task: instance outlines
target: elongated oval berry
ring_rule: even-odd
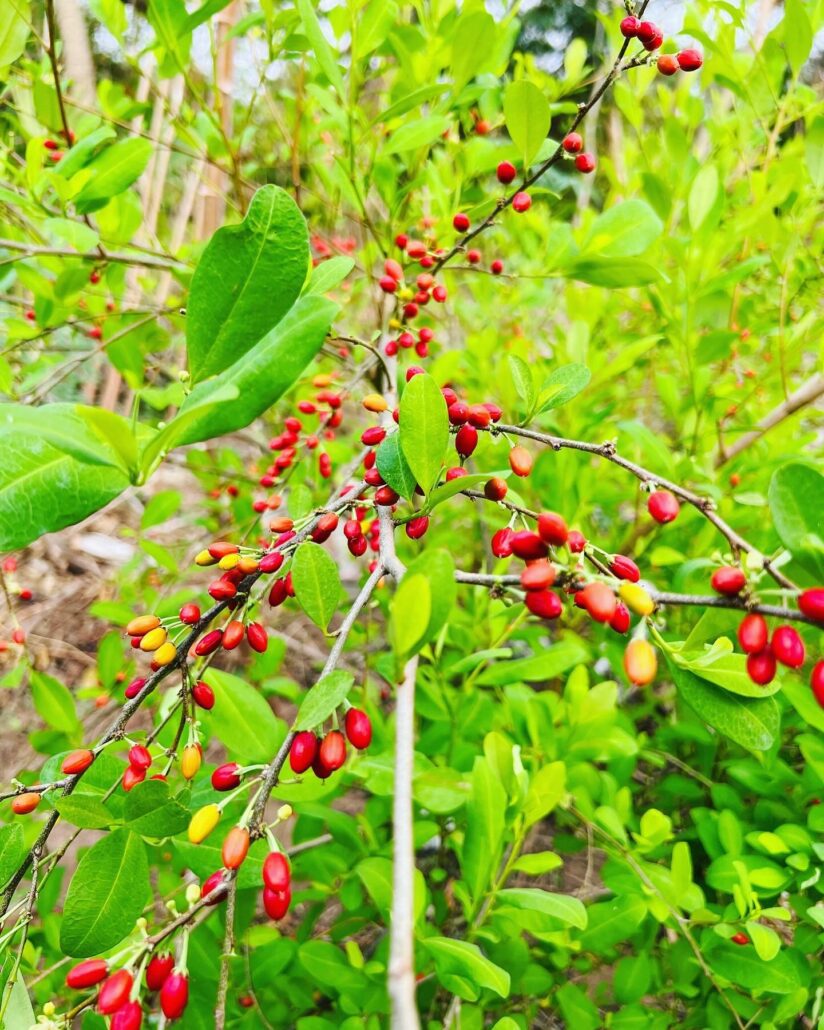
[[[238,546],[224,541],[216,541],[208,547],[208,551],[211,557],[219,561],[221,559],[231,554],[236,554],[240,551]]]
[[[811,675],[811,688],[814,696],[820,707],[824,708],[824,660],[820,660],[813,668]]]
[[[88,749],[81,749],[70,753],[63,761],[61,765],[61,771],[66,774],[77,774],[83,772],[91,765],[94,760],[94,752]]]
[[[161,621],[157,616],[151,615],[144,615],[131,620],[126,627],[126,633],[130,636],[141,636],[161,626]]]
[[[655,608],[655,603],[649,593],[641,586],[635,582],[624,581],[619,585],[618,595],[631,612],[643,616],[651,615]]]
[[[742,570],[733,566],[724,566],[714,571],[711,578],[711,586],[716,592],[726,596],[733,596],[739,593],[746,584],[746,576]]]
[[[374,497],[376,505],[383,506],[391,506],[397,503],[400,497],[389,485],[379,486],[375,493]]]
[[[222,900],[225,895],[220,895],[214,896],[215,889],[222,884],[224,879],[224,869],[219,869],[211,874],[203,883],[201,887],[201,899],[211,898],[206,903],[210,905],[216,905]]]
[[[748,654],[755,654],[762,651],[766,648],[768,640],[768,628],[764,617],[758,613],[751,613],[744,617],[738,628],[738,640],[743,651]]]
[[[148,770],[152,764],[152,756],[148,749],[143,744],[135,744],[129,750],[127,756],[130,765],[138,769]]]
[[[170,1021],[181,1017],[185,1010],[189,995],[189,983],[188,976],[184,973],[172,972],[165,981],[160,992],[160,1005],[163,1013]]]
[[[291,880],[291,872],[289,860],[286,855],[281,852],[276,851],[268,854],[264,861],[262,873],[264,885],[270,890],[276,892],[283,892],[289,889]]]
[[[259,653],[265,653],[268,647],[268,635],[264,626],[258,622],[252,622],[247,626],[246,633],[248,642],[253,651]]]
[[[512,542],[516,532],[507,526],[495,532],[491,540],[491,550],[494,556],[501,558],[509,557],[513,554]]]
[[[346,712],[345,721],[346,736],[349,741],[356,749],[361,750],[368,748],[372,738],[372,726],[368,714],[362,710],[355,708],[351,708]]]
[[[250,837],[249,832],[245,827],[236,826],[231,828],[223,842],[222,851],[222,859],[224,867],[228,869],[237,869],[242,863],[247,855],[250,844]]]
[[[108,962],[103,959],[89,959],[79,963],[70,970],[66,976],[66,986],[73,989],[83,989],[100,983],[108,974]]]
[[[160,647],[167,639],[167,632],[161,625],[150,630],[142,636],[139,648],[145,652],[153,651]]]
[[[343,766],[346,756],[346,747],[344,735],[336,730],[331,730],[323,739],[319,747],[318,755],[323,765],[332,772]]]
[[[268,602],[270,606],[277,607],[284,603],[288,596],[288,590],[285,578],[275,579],[273,583],[268,596]]]
[[[223,637],[223,631],[215,629],[205,634],[196,645],[194,649],[196,655],[202,657],[213,653],[221,644]]]
[[[609,627],[616,632],[622,634],[626,633],[630,626],[630,614],[629,610],[623,603],[619,602],[616,606],[615,612],[609,622]]]
[[[691,72],[700,69],[703,63],[703,58],[699,50],[693,49],[686,49],[676,54],[678,63],[681,69],[686,72]]]
[[[554,565],[547,561],[538,559],[525,567],[521,574],[521,584],[525,590],[543,590],[553,585],[556,577],[556,570]]]
[[[528,590],[524,599],[526,607],[532,614],[545,619],[554,619],[560,616],[563,609],[562,603],[557,594],[549,590]]]
[[[229,579],[225,577],[221,578],[211,583],[208,588],[208,592],[214,600],[229,600],[237,594],[237,586]]]
[[[467,423],[461,426],[455,438],[455,445],[457,453],[463,457],[470,457],[478,445],[478,430],[472,425]]]
[[[138,695],[145,685],[146,679],[142,677],[138,677],[131,681],[127,686],[124,692],[127,699],[132,699]]]
[[[232,620],[224,627],[223,634],[222,645],[223,649],[228,651],[233,650],[241,643],[245,635],[245,626],[240,620]]]
[[[179,611],[179,618],[182,623],[187,624],[194,624],[200,619],[201,613],[199,606],[193,603],[188,603],[183,605]]]
[[[98,1011],[102,1014],[110,1014],[114,1012],[127,1002],[133,985],[133,976],[127,969],[121,969],[109,976],[102,984],[98,995],[97,1004]]]
[[[314,762],[318,749],[318,741],[316,735],[309,731],[301,731],[296,734],[290,749],[290,767],[294,772],[299,774],[308,770]]]
[[[170,641],[166,641],[153,653],[153,665],[156,667],[162,667],[170,664],[177,658],[177,651],[175,645]]]
[[[607,623],[612,619],[616,609],[617,601],[614,593],[607,584],[597,581],[593,581],[585,586],[579,595],[581,603],[588,613],[595,621]]]
[[[665,524],[671,522],[679,515],[680,505],[674,494],[667,490],[655,490],[649,497],[647,506],[649,513],[658,523]]]
[[[204,806],[194,813],[190,820],[187,833],[190,842],[197,844],[201,843],[216,827],[220,818],[220,810],[215,803]]]
[[[291,891],[288,889],[282,892],[276,892],[264,887],[263,894],[263,901],[264,909],[269,917],[274,920],[280,920],[286,915],[291,901]]]
[[[424,536],[428,529],[429,525],[429,517],[425,515],[414,518],[405,524],[405,532],[409,539],[416,540]]]
[[[225,792],[233,789],[240,784],[241,778],[238,772],[241,767],[236,763],[232,762],[221,765],[214,770],[211,777],[211,783],[213,788],[221,792]]]
[[[110,1030],[141,1030],[143,1015],[143,1011],[140,1002],[136,1000],[129,1000],[112,1015],[109,1026]]]
[[[774,679],[776,672],[776,659],[769,647],[759,652],[748,655],[746,666],[748,674],[753,682],[759,685],[767,685]]]
[[[655,651],[648,641],[641,639],[634,639],[628,644],[624,654],[623,664],[627,676],[632,683],[639,686],[647,685],[654,679],[657,669],[657,659]]]
[[[195,776],[199,769],[202,761],[201,749],[196,744],[191,744],[184,747],[181,758],[181,772],[185,779],[190,780]]]
[[[508,489],[506,481],[499,477],[493,477],[484,484],[484,495],[491,501],[500,501],[504,499],[507,493]]]
[[[562,546],[567,543],[569,533],[567,525],[563,517],[555,512],[545,512],[538,515],[537,529],[540,536],[545,542],[553,546]]]
[[[11,805],[12,811],[16,814],[28,814],[38,807],[41,799],[41,794],[34,792],[26,792],[13,798]]]
[[[529,451],[519,445],[512,448],[509,453],[509,464],[514,474],[520,477],[525,477],[529,476],[532,470],[533,462],[532,456]]]
[[[145,976],[146,984],[150,991],[155,991],[159,990],[174,968],[174,957],[170,952],[153,955],[147,966]]]
[[[192,688],[192,696],[194,701],[197,706],[204,710],[210,710],[214,707],[215,701],[215,695],[213,690],[208,684],[203,681],[197,681]]]
[[[797,601],[799,610],[809,618],[824,623],[824,588],[820,587],[808,589],[802,592],[799,596]]]
[[[640,570],[633,560],[621,554],[615,554],[609,566],[611,572],[617,577],[632,583],[637,583],[640,578]]]
[[[777,661],[791,668],[798,668],[803,665],[805,657],[805,650],[803,642],[799,634],[792,626],[779,626],[773,632],[770,647]]]
[[[271,573],[277,571],[283,563],[284,559],[283,553],[279,551],[270,551],[261,558],[259,564],[260,571],[266,573]]]
[[[512,553],[524,560],[532,560],[546,557],[548,553],[548,547],[546,543],[538,534],[527,529],[514,532],[510,542]]]
[[[130,792],[134,787],[145,780],[146,776],[146,770],[140,769],[130,765],[124,771],[122,778],[122,784],[123,788],[126,792]]]

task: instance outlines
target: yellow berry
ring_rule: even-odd
[[[217,560],[210,553],[208,549],[204,549],[198,553],[195,558],[195,563],[199,566],[210,566],[216,564]]]
[[[174,644],[167,640],[154,652],[153,657],[154,662],[159,666],[165,666],[170,664],[176,658],[177,652]]]
[[[187,745],[183,750],[181,761],[181,772],[185,779],[190,780],[197,774],[201,764],[201,753],[199,748],[195,745]]]
[[[644,639],[634,639],[628,644],[624,654],[623,664],[627,675],[631,682],[639,686],[648,685],[654,678],[657,671],[657,658],[654,648]]]
[[[164,644],[167,639],[167,632],[162,626],[158,626],[143,635],[140,644],[140,649],[146,652],[154,651]]]
[[[372,412],[379,413],[387,410],[388,404],[384,397],[376,393],[372,393],[363,398],[362,404],[365,409]]]
[[[240,555],[236,553],[224,555],[218,562],[218,567],[224,571],[233,569],[241,560]]]
[[[131,636],[141,636],[160,626],[160,620],[157,616],[151,615],[143,615],[132,620],[127,624],[126,629],[127,634]]]
[[[217,804],[210,804],[201,808],[192,816],[188,828],[188,837],[191,842],[197,844],[202,842],[212,831],[218,823],[220,816],[220,811]]]
[[[332,382],[332,377],[328,374],[316,374],[312,381],[312,385],[317,388],[324,388],[330,386]]]
[[[638,584],[625,581],[619,586],[618,594],[620,598],[631,611],[642,616],[649,616],[655,610],[655,603],[647,591]]]

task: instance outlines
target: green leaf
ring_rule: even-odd
[[[135,786],[126,796],[123,819],[131,831],[141,836],[153,838],[162,838],[175,835],[183,831],[188,825],[190,814],[182,804],[171,796],[169,784],[163,781],[147,780]]]
[[[296,0],[296,7],[300,17],[304,32],[308,39],[313,49],[319,65],[330,82],[335,88],[342,100],[345,96],[345,89],[338,61],[326,39],[314,9],[312,0]]]
[[[19,867],[28,852],[28,848],[26,844],[22,826],[17,823],[0,827],[0,888],[4,887],[9,880]]]
[[[706,163],[700,169],[694,179],[688,196],[687,210],[690,225],[694,233],[699,231],[714,207],[719,193],[720,185],[718,168],[713,163]]]
[[[215,833],[208,839],[198,844],[193,844],[183,837],[174,840],[174,852],[184,865],[203,880],[222,866],[222,841],[219,834]],[[238,871],[238,886],[242,889],[261,889],[263,863],[268,851],[267,841],[263,839],[253,843],[246,858]]]
[[[785,0],[785,13],[783,25],[784,44],[789,62],[793,75],[797,77],[810,55],[814,38],[813,28],[809,17],[802,0]]]
[[[97,829],[110,828],[114,821],[113,815],[105,806],[97,794],[75,792],[64,797],[58,797],[54,803],[54,807],[59,813],[61,817],[74,826],[85,829]]]
[[[60,933],[60,949],[71,957],[84,958],[110,950],[134,930],[135,921],[141,915],[148,892],[148,862],[145,846],[139,837],[124,829],[118,829],[99,840],[83,855],[72,878],[64,905]]]
[[[356,264],[353,258],[343,255],[339,255],[322,262],[313,269],[308,283],[305,288],[305,293],[324,294],[339,285],[349,274]]]
[[[451,119],[443,115],[427,115],[402,125],[391,134],[384,145],[383,152],[387,154],[401,153],[423,147],[428,147],[437,141],[451,127]]]
[[[571,982],[566,982],[560,987],[555,996],[566,1026],[578,1030],[598,1030],[603,1024],[599,1011],[581,987]]]
[[[559,640],[554,640],[550,646],[531,657],[495,663],[481,673],[476,682],[480,685],[501,685],[520,682],[541,682],[555,678],[571,668],[589,659],[589,651],[585,644],[575,635]]]
[[[824,582],[824,540],[821,535],[821,513],[824,509],[824,475],[814,467],[796,462],[780,466],[771,478],[768,494],[770,510],[774,526],[783,544],[792,554],[794,559],[812,578],[815,583]]]
[[[389,33],[398,20],[398,6],[395,0],[370,0],[366,8],[353,19],[354,26],[353,41],[353,53],[356,60],[361,60],[380,46],[386,39]]]
[[[457,590],[454,578],[455,566],[450,552],[443,548],[433,548],[423,552],[408,565],[406,576],[424,576],[429,583],[429,615],[423,637],[423,642],[430,642],[438,635],[448,619],[455,601]]]
[[[405,389],[400,402],[400,446],[411,470],[422,490],[428,494],[437,481],[442,467],[449,438],[449,421],[443,394],[433,378],[428,373],[421,373],[410,380]]]
[[[85,173],[89,175],[80,191],[73,199],[76,210],[82,214],[92,212],[105,205],[109,200],[123,192],[138,179],[146,167],[155,148],[150,140],[140,137],[120,140],[104,150],[85,167]]]
[[[95,433],[83,416],[85,409],[80,405],[52,404],[37,407],[2,403],[0,407],[0,449],[4,457],[0,472],[0,552],[22,548],[43,534],[74,524],[105,505],[129,486],[130,478],[119,454]]]
[[[630,260],[618,258],[600,257],[593,256],[575,258],[566,263],[559,271],[564,277],[579,280],[593,285],[614,288],[646,285],[660,281],[660,272],[652,265],[637,259]]]
[[[111,126],[105,125],[96,129],[75,143],[64,155],[54,170],[54,173],[66,179],[70,179],[74,174],[89,163],[97,152],[110,140],[116,139],[116,133]]]
[[[81,253],[92,250],[99,244],[99,234],[84,223],[63,218],[45,218],[42,223],[43,229],[53,236],[68,243]]]
[[[753,921],[747,921],[745,928],[759,958],[765,962],[770,962],[777,956],[781,947],[781,940],[777,933],[769,927]]]
[[[276,752],[285,735],[285,725],[278,719],[261,693],[243,679],[226,672],[211,668],[202,677],[215,690],[216,700],[214,708],[211,712],[198,714],[211,734],[216,737],[235,755],[247,762],[268,762]]]
[[[161,70],[166,76],[185,69],[189,62],[189,55],[192,39],[189,14],[182,0],[149,0],[147,13],[148,19],[155,31],[158,44],[165,50],[169,60],[161,60]]]
[[[354,869],[385,922],[389,921],[391,907],[393,863],[389,859],[376,856],[361,860]],[[424,914],[426,901],[426,887],[424,877],[420,870],[414,869],[414,913],[416,922]]]
[[[74,699],[69,689],[53,677],[35,670],[31,674],[31,689],[34,706],[41,718],[52,728],[60,732],[70,735],[76,732],[81,726],[76,711]]]
[[[153,442],[152,452],[213,438],[245,427],[274,404],[294,383],[319,351],[338,307],[334,302],[316,295],[308,295],[300,298],[279,323],[218,376],[196,385],[184,402],[177,416],[167,426],[159,440]]]
[[[588,368],[584,365],[572,363],[555,369],[546,379],[541,388],[538,405],[538,414],[557,408],[565,404],[583,391],[590,382],[591,374]]]
[[[566,767],[562,761],[556,761],[543,766],[530,778],[529,789],[523,807],[523,814],[526,826],[530,826],[550,813],[559,803],[563,798],[566,792]]]
[[[510,136],[522,157],[524,170],[527,170],[540,149],[549,131],[551,117],[549,103],[541,90],[533,83],[525,78],[511,83],[505,89],[503,108],[506,126]]]
[[[647,914],[647,905],[641,897],[634,895],[623,895],[612,900],[594,904],[588,908],[588,924],[580,939],[581,948],[585,951],[592,951],[599,955],[616,944],[627,939],[637,930]]]
[[[704,681],[688,670],[679,668],[668,655],[667,659],[673,679],[683,700],[708,724],[746,749],[752,751],[765,751],[771,748],[780,731],[780,712],[773,698],[744,700]]]
[[[461,870],[477,911],[498,867],[502,850],[507,798],[503,785],[487,759],[476,756],[472,776],[472,792],[466,804],[467,825],[461,859]]]
[[[646,954],[635,957],[621,958],[615,966],[613,983],[616,999],[623,1004],[629,1004],[640,1000],[648,991],[651,983],[652,975],[652,963],[650,957]]]
[[[703,662],[704,654],[675,652],[672,656],[672,660],[681,667],[689,670],[697,676],[726,690],[744,697],[761,698],[771,696],[780,690],[783,684],[783,676],[778,676],[769,684],[762,686],[754,683],[747,673],[746,664],[746,655],[735,653],[718,654],[710,664]]]
[[[452,56],[451,62],[454,92],[458,93],[470,79],[490,69],[494,62],[499,29],[490,14],[476,10],[462,15],[454,24]]]
[[[484,956],[479,947],[466,941],[443,937],[430,937],[421,942],[424,948],[432,957],[438,978],[444,987],[466,1000],[475,1001],[479,996],[480,988],[488,988],[502,997],[508,997],[510,989],[510,974]]]
[[[36,1030],[38,1024],[24,980],[22,973],[18,971],[16,978],[9,994],[4,1016],[4,1025],[9,1028],[27,1028],[27,1030]]]
[[[475,473],[453,479],[438,486],[430,493],[427,499],[427,509],[431,510],[465,490],[473,489],[487,482],[490,478],[495,477],[506,479],[512,475],[511,470],[507,468],[506,470],[495,471],[484,473]]]
[[[309,261],[308,231],[302,213],[288,194],[275,185],[266,185],[255,193],[244,219],[239,225],[221,227],[212,237],[203,253],[193,276],[187,308],[186,326],[189,368],[195,383],[227,368],[257,344],[283,317],[296,301],[306,278]]]
[[[736,985],[752,991],[780,994],[788,994],[802,985],[794,964],[785,953],[779,953],[769,962],[762,961],[754,949],[745,948],[728,942],[720,942],[704,952],[711,969]]]
[[[337,669],[321,679],[308,691],[300,705],[294,724],[297,730],[311,730],[323,723],[344,702],[354,683],[354,677],[349,673]]]
[[[531,876],[540,876],[560,868],[563,864],[562,858],[554,852],[544,851],[520,856],[513,865],[513,870],[522,872]]]
[[[663,223],[650,206],[641,200],[631,199],[615,205],[598,216],[593,223],[588,237],[583,248],[588,255],[596,254],[605,257],[633,257],[644,253],[661,234],[663,227]]]
[[[334,560],[322,546],[307,540],[296,549],[291,568],[292,580],[296,597],[303,609],[313,622],[325,631],[340,602],[342,589],[338,569]]]
[[[585,931],[588,921],[587,910],[579,899],[566,895],[555,893],[537,888],[507,888],[497,891],[496,898],[502,903],[521,909],[538,912],[565,926],[571,926]],[[551,925],[548,929],[555,929]]]
[[[527,414],[531,413],[535,403],[535,386],[531,368],[524,360],[514,355],[508,355],[508,362],[511,376],[516,390],[523,403]]]
[[[376,452],[376,465],[384,481],[401,496],[410,501],[414,494],[417,483],[402,451],[400,433],[396,431],[391,433],[381,442]]]
[[[29,22],[31,15],[30,5],[27,0],[0,0],[0,68],[4,68],[14,63],[23,52],[30,33]]]
[[[432,596],[429,580],[422,574],[411,574],[407,572],[390,601],[390,619],[389,636],[398,666],[423,646],[432,608]]]

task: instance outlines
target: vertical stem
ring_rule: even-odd
[[[226,1007],[230,975],[230,962],[234,949],[234,923],[237,888],[237,878],[231,881],[228,889],[226,911],[226,924],[223,948],[221,958],[215,1017],[215,1030],[224,1030],[226,1017]]]

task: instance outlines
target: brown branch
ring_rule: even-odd
[[[74,258],[99,264],[103,262],[127,264],[156,269],[185,269],[189,266],[172,258],[168,258],[143,254],[131,254],[106,252],[104,257],[97,253],[81,253],[69,248],[61,248],[38,245],[2,238],[0,242],[0,248],[22,253],[24,257],[43,256]]]

